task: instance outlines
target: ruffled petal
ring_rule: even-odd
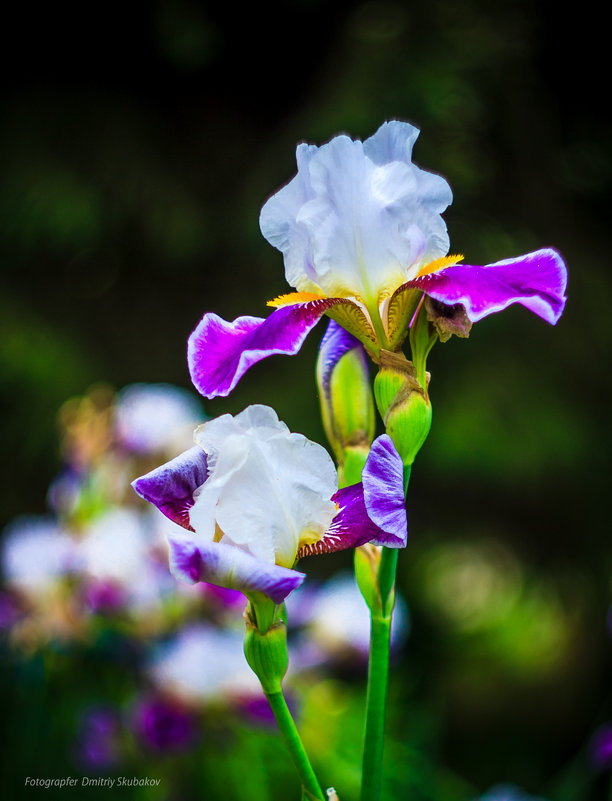
[[[474,266],[458,264],[410,281],[404,286],[420,289],[435,299],[447,305],[462,304],[472,322],[476,322],[488,315],[502,310],[513,303],[519,303],[551,324],[555,324],[563,312],[566,300],[567,271],[564,261],[554,249],[546,248],[518,257],[483,266]]]
[[[258,361],[275,354],[295,355],[300,349],[306,337],[327,309],[339,302],[337,298],[328,298],[277,308],[268,318],[240,317],[229,323],[213,313],[206,314],[188,339],[188,364],[191,378],[197,390],[207,398],[226,396],[230,393],[247,370]]]
[[[170,569],[175,577],[188,583],[207,582],[222,587],[240,590],[245,593],[252,592],[260,592],[271,598],[274,603],[281,604],[288,594],[302,584],[306,574],[261,560],[236,547],[219,543],[201,541],[178,530],[168,535],[170,550]]]
[[[195,446],[174,459],[132,482],[132,486],[138,495],[154,505],[171,520],[186,529],[191,529],[188,512],[194,503],[194,491],[204,484],[207,478],[207,457],[202,449]]]
[[[286,278],[289,285],[298,288],[305,289],[316,286],[317,274],[312,264],[312,257],[308,231],[297,222],[299,211],[303,204],[312,199],[314,195],[310,180],[309,163],[319,148],[302,143],[297,147],[296,156],[298,171],[296,176],[285,186],[271,197],[262,208],[260,215],[260,228],[265,239],[284,254],[284,258]]]
[[[376,304],[411,275],[409,268],[447,254],[449,242],[445,224],[440,215],[452,200],[450,188],[443,178],[420,169],[411,162],[412,148],[419,131],[407,123],[394,121],[385,124],[364,143],[341,134],[319,148],[300,144],[297,151],[298,175],[268,201],[261,212],[260,225],[264,237],[283,253],[288,283],[301,291],[321,291],[328,296],[354,297],[368,304]]]
[[[364,500],[368,515],[382,533],[373,543],[390,547],[405,547],[407,542],[407,524],[403,478],[403,462],[392,440],[387,434],[383,434],[374,441],[362,474],[362,480],[364,491]]]

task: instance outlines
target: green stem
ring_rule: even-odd
[[[371,629],[364,744],[362,772],[361,801],[378,801],[381,793],[385,719],[389,664],[390,635],[395,596],[394,589],[398,558],[398,550],[383,547],[377,575],[377,581],[380,600],[380,608],[377,612],[371,611]],[[407,491],[411,469],[411,465],[404,465],[404,494]]]
[[[398,550],[394,548],[389,548],[383,547],[378,572],[378,584],[382,607],[382,611],[383,615],[391,616],[394,604],[394,598],[392,594],[394,588],[398,557]]]
[[[282,692],[265,693],[280,731],[285,741],[298,773],[303,787],[308,795],[319,801],[325,801],[323,793],[309,760],[292,717]]]
[[[371,615],[371,635],[368,684],[366,706],[366,721],[364,745],[361,801],[378,801],[381,789],[386,698],[387,693],[390,635],[392,612],[382,617]]]

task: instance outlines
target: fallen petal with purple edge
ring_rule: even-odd
[[[207,458],[203,450],[196,445],[168,462],[132,482],[132,486],[138,495],[155,506],[171,520],[184,528],[191,530],[189,518],[189,510],[194,504],[194,491],[204,484],[207,478]]]
[[[277,354],[294,355],[299,351],[306,337],[327,309],[339,302],[335,297],[279,307],[266,318],[240,317],[232,322],[225,321],[214,313],[207,313],[190,336],[188,342],[188,363],[191,379],[197,390],[207,398],[226,396],[231,392],[244,374],[252,365],[269,356]]]
[[[474,266],[459,264],[420,277],[408,282],[405,286],[419,289],[446,305],[463,304],[471,321],[476,322],[488,315],[502,310],[514,303],[519,303],[551,324],[555,324],[563,312],[566,300],[567,271],[564,261],[555,250],[548,248],[484,266]]]
[[[387,434],[383,434],[374,441],[362,473],[364,500],[368,515],[383,534],[374,540],[374,544],[390,547],[405,547],[407,543],[407,524],[403,478],[403,462],[392,440]]]
[[[274,603],[280,604],[288,594],[302,584],[306,574],[261,560],[236,547],[215,542],[197,541],[191,536],[177,530],[167,535],[170,548],[170,569],[175,577],[189,583],[202,581],[244,592],[259,592],[271,598]]]

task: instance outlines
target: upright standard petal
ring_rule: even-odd
[[[325,312],[339,301],[334,297],[279,307],[268,318],[240,317],[229,323],[213,313],[206,314],[188,339],[188,364],[191,378],[197,390],[207,398],[226,396],[230,393],[247,370],[258,361],[275,354],[295,355],[300,349],[306,337]]]
[[[178,530],[168,533],[170,548],[170,570],[176,578],[191,583],[206,582],[223,587],[237,589],[245,593],[258,592],[270,597],[275,604],[281,604],[288,594],[302,584],[305,574],[261,560],[234,546],[202,541]]]
[[[457,264],[424,275],[407,283],[406,288],[418,288],[443,304],[450,305],[460,304],[464,306],[471,321],[476,322],[488,315],[502,310],[514,303],[519,303],[551,324],[555,324],[562,314],[566,300],[567,271],[564,261],[554,249],[546,248],[518,257],[483,266]]]
[[[184,528],[192,530],[189,518],[189,510],[194,504],[194,492],[204,484],[207,478],[207,457],[202,449],[196,446],[131,483],[138,495],[155,506],[170,519]]]
[[[446,226],[440,215],[451,201],[451,190],[444,179],[419,169],[411,161],[412,146],[418,134],[417,129],[407,123],[393,122],[384,124],[374,136],[364,142],[340,135],[319,148],[300,146],[297,151],[298,175],[266,203],[261,213],[260,224],[263,236],[283,253],[287,280],[300,291],[318,291],[328,296],[353,297],[373,309],[417,270],[419,263],[445,255],[448,249]]]

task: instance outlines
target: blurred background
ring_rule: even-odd
[[[534,0],[460,0],[333,2],[310,0],[245,6],[183,0],[113,3],[71,9],[14,5],[5,21],[2,79],[0,226],[3,251],[0,302],[0,421],[6,476],[0,485],[0,516],[6,542],[17,541],[14,530],[56,526],[22,557],[31,565],[42,559],[44,539],[57,561],[65,527],[103,543],[106,514],[145,514],[125,488],[138,471],[174,454],[175,438],[140,446],[122,439],[118,427],[127,384],[171,384],[182,398],[177,420],[200,420],[256,402],[272,404],[291,428],[324,443],[313,377],[321,326],[296,358],[270,358],[248,373],[231,397],[203,403],[192,394],[185,361],[186,339],[206,310],[226,317],[266,314],[265,301],[286,290],[281,255],[264,241],[257,226],[262,202],[294,175],[296,142],[322,143],[341,131],[365,139],[386,119],[405,119],[421,128],[414,161],[447,177],[455,198],[446,215],[453,251],[479,265],[550,245],[561,251],[570,269],[568,310],[554,329],[517,305],[474,326],[470,338],[436,346],[430,359],[434,428],[416,464],[408,498],[409,544],[400,561],[400,587],[407,609],[392,678],[385,798],[472,801],[500,783],[488,798],[546,798],[552,801],[595,801],[606,796],[610,762],[610,607],[612,555],[608,524],[610,355],[608,238],[612,165],[606,95],[608,33],[587,12]],[[19,573],[18,557],[4,556],[2,673],[4,749],[11,798],[31,797],[25,776],[159,776],[159,788],[125,787],[125,798],[290,799],[298,795],[273,729],[223,688],[178,701],[152,668],[188,627],[207,621],[215,635],[241,622],[232,600],[182,594],[168,584],[151,534],[156,574],[154,611],[124,588],[141,584],[133,575],[107,576],[96,567],[95,547],[74,557],[88,576],[56,585]],[[324,636],[316,658],[297,644],[295,691],[303,729],[325,781],[336,784],[343,801],[355,799],[364,668],[357,644],[342,645],[342,658]],[[351,567],[349,555],[304,563],[317,588]],[[312,602],[295,616],[309,629]],[[107,523],[113,533],[131,525],[125,517]]]

